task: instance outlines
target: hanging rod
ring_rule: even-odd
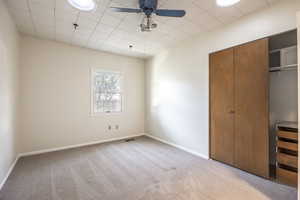
[[[271,72],[285,71],[288,70],[297,70],[298,66],[298,64],[290,64],[292,65],[288,65],[276,67],[272,67],[268,70]]]
[[[270,54],[274,53],[279,52],[282,50],[292,48],[297,48],[297,45],[293,45],[293,46],[286,47],[284,48],[276,49],[269,51]]]

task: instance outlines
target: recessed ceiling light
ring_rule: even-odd
[[[226,7],[231,6],[239,2],[241,0],[216,0],[217,4],[218,5],[222,7]]]
[[[96,8],[96,4],[95,4],[94,0],[68,0],[68,1],[71,5],[77,9],[81,10],[82,11],[91,11],[95,9]]]

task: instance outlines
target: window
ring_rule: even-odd
[[[122,76],[120,72],[106,71],[97,69],[92,71],[91,77],[92,79],[92,112],[93,114],[102,113],[115,113],[122,112],[122,93],[121,82]]]

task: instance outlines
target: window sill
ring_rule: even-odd
[[[116,115],[120,115],[124,113],[122,112],[105,112],[101,113],[91,113],[90,116],[93,117],[99,117],[102,116],[100,117],[107,116]]]

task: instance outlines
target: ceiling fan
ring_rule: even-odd
[[[142,32],[146,31],[148,32],[157,27],[157,24],[153,22],[152,17],[151,19],[152,14],[155,14],[159,16],[170,17],[182,17],[186,14],[185,10],[179,10],[163,9],[159,9],[157,8],[158,2],[158,0],[139,0],[139,9],[131,8],[129,8],[111,7],[112,10],[116,12],[136,13],[144,13],[145,15],[145,19],[144,17],[143,21],[140,26]]]

